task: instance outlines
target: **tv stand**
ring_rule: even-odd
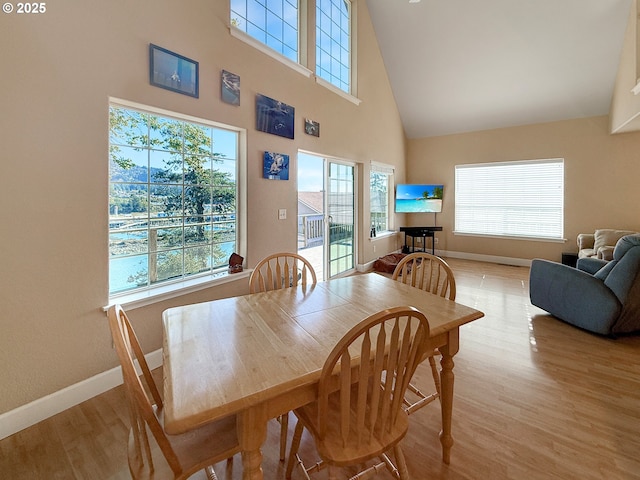
[[[416,251],[415,244],[415,237],[422,237],[422,251],[426,251],[426,238],[431,237],[432,254],[435,254],[435,232],[443,230],[441,226],[431,226],[429,227],[400,227],[400,231],[405,233],[405,243],[402,250],[402,253],[412,253]],[[408,237],[411,237],[411,247],[409,247]]]

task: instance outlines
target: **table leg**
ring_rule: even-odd
[[[242,451],[242,459],[243,469],[242,480],[263,480],[262,459],[261,447],[266,438],[267,428],[267,420],[261,408],[249,409],[239,414],[237,427],[240,446]]]
[[[442,457],[445,464],[450,464],[450,454],[454,441],[451,432],[454,385],[454,379],[453,366],[454,368],[453,356],[458,352],[458,329],[454,332],[450,332],[448,344],[439,349],[442,356],[440,378],[441,376],[441,391],[440,395],[442,418],[442,430],[440,434],[440,439],[442,446]]]

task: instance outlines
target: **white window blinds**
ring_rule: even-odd
[[[564,181],[564,159],[545,159],[539,160],[461,165],[455,167],[455,233],[551,239],[563,239]]]

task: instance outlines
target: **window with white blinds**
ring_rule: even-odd
[[[563,238],[564,210],[564,160],[557,158],[539,160],[459,165],[455,167],[455,233],[465,234],[559,240]]]

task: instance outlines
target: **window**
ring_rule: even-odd
[[[354,57],[353,35],[357,14],[356,4],[352,4],[351,0],[315,0],[316,12],[314,25],[311,20],[314,16],[307,11],[308,0],[229,0],[230,8],[230,34],[293,69],[306,77],[311,77],[314,73],[317,83],[331,90],[356,104],[361,103],[355,96],[356,72]],[[313,66],[309,64],[314,45],[307,42],[308,32],[315,32],[315,72],[311,70]]]
[[[370,217],[371,229],[375,228],[376,233],[387,231],[392,229],[391,220],[391,213],[389,209],[391,204],[390,199],[391,192],[394,192],[393,179],[394,167],[372,163],[370,175]]]
[[[564,180],[564,159],[547,159],[541,160],[481,164],[457,165],[455,171],[455,232],[469,234],[562,240],[563,236]]]
[[[350,93],[351,39],[351,2],[347,0],[317,0],[316,5],[316,75],[345,92]]]
[[[299,62],[298,41],[298,0],[230,0],[230,10],[231,24],[277,52],[295,62]]]
[[[109,295],[142,290],[192,277],[226,272],[230,254],[240,250],[238,241],[237,187],[240,132],[205,122],[199,123],[182,118],[110,104],[109,157]]]

